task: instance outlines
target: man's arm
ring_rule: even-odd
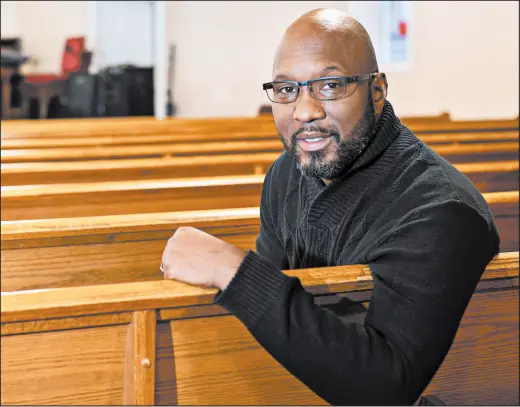
[[[343,322],[332,312],[315,305],[312,295],[303,289],[298,279],[288,277],[277,267],[257,253],[248,252],[227,288],[216,297],[216,303],[223,306],[239,318],[263,347],[288,370],[322,398],[333,404],[412,404],[421,394],[444,358],[452,342],[462,315],[486,265],[496,253],[497,241],[494,232],[477,212],[466,205],[455,202],[429,207],[406,217],[371,250],[369,263],[374,279],[373,297],[364,325]]]

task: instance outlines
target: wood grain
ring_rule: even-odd
[[[274,130],[274,123],[272,115],[263,115],[256,117],[234,117],[197,119],[175,118],[168,118],[161,120],[147,117],[131,118],[101,118],[40,120],[36,122],[28,120],[13,120],[2,122],[2,139],[16,138],[45,137],[87,137],[110,135],[129,135],[152,134],[173,132],[180,133],[199,132],[216,128],[235,131],[263,126],[270,130]],[[514,119],[486,120],[449,120],[431,117],[404,117],[400,120],[415,133],[477,131],[497,131],[514,130],[518,131],[519,125],[518,117]]]
[[[264,178],[263,174],[254,176],[209,178],[201,179],[142,181],[127,181],[119,183],[67,184],[48,186],[24,186],[2,187],[2,221],[78,217],[195,210],[222,209],[258,206]]]
[[[144,281],[161,280],[163,275],[158,271],[159,261],[167,241],[179,226],[195,227],[243,249],[254,249],[256,238],[259,232],[259,208],[244,208],[235,210],[152,214],[90,218],[74,218],[59,220],[38,220],[27,222],[2,222],[1,281],[2,291],[10,291]],[[501,251],[513,251],[518,249],[518,193],[502,194],[485,194],[495,218],[501,237]],[[513,203],[499,203],[510,199]]]
[[[253,128],[248,131],[227,132],[223,132],[218,129],[211,131],[199,133],[178,133],[127,135],[101,135],[97,137],[66,137],[26,138],[2,140],[1,150],[20,149],[43,149],[48,148],[102,146],[137,145],[148,145],[160,143],[200,143],[220,141],[243,140],[279,140],[276,132],[260,132]],[[475,139],[509,140],[515,136],[515,132],[504,132],[502,133],[491,133],[488,138],[484,137],[479,133]]]
[[[157,328],[155,402],[160,405],[281,405],[323,405],[326,403],[311,392],[273,359],[254,339],[239,321],[231,316],[216,316],[211,312],[206,318],[199,313],[191,317],[158,323]],[[2,345],[2,357],[6,354],[10,363],[2,365],[2,393],[6,400],[21,400],[43,404],[62,404],[73,403],[81,397],[90,404],[117,404],[121,402],[122,383],[124,335],[125,325],[112,327],[76,329],[54,332],[7,336],[2,339],[12,339],[8,346]],[[477,291],[466,312],[452,349],[425,394],[435,394],[443,400],[460,403],[491,404],[501,401],[507,404],[518,402],[518,295],[515,289],[495,291]],[[338,280],[344,281],[346,268],[351,281],[369,282],[367,266],[348,266],[342,271],[338,268],[297,270],[292,272],[301,277],[306,287],[319,291],[326,286],[332,288]],[[518,252],[500,254],[490,264],[483,276],[484,280],[503,280],[516,275],[516,289],[518,285]],[[89,374],[92,364],[98,369],[103,368],[104,375],[118,367],[117,380],[101,381]],[[67,344],[64,348],[74,348],[74,353],[68,355],[62,346],[57,353],[44,348],[57,340]],[[109,332],[114,337],[114,332],[119,335],[115,345],[118,352],[113,352],[114,345],[103,346],[103,353],[91,343],[105,345]],[[37,381],[32,378],[42,372],[51,379],[47,381]],[[76,372],[67,370],[57,361],[64,360],[67,367],[75,364]],[[101,296],[99,312],[110,311]],[[106,390],[96,391],[100,385],[111,386]],[[68,386],[56,386],[54,378]],[[149,324],[156,321],[149,312]],[[31,387],[30,383],[38,383],[37,388]],[[158,301],[154,309],[162,308]],[[16,390],[24,388],[25,393]]]
[[[519,405],[519,316],[518,312],[519,304],[518,286],[509,290],[486,292],[474,294],[463,318],[454,343],[441,367],[424,394],[435,394],[448,405]]]
[[[100,136],[156,134],[161,133],[196,133],[217,128],[221,131],[239,131],[253,127],[260,130],[262,126],[271,131],[274,127],[274,122],[272,118],[258,117],[236,117],[193,119],[167,118],[160,121],[153,118],[128,118],[108,118],[66,119],[40,120],[36,123],[31,120],[2,122],[1,126],[2,130],[1,134],[2,140],[28,138],[63,137],[67,138],[74,137],[89,137]],[[506,122],[500,122],[499,125],[510,127]]]
[[[56,162],[41,162],[1,164],[1,181],[3,186],[45,184],[96,182],[161,179],[172,178],[187,178],[232,175],[250,175],[258,171],[265,173],[269,167],[278,157],[280,153],[256,153],[254,154],[224,154],[220,155],[164,158],[104,160],[88,161]]]
[[[1,186],[2,221],[75,217],[157,212],[231,208],[233,207],[258,206],[264,175],[251,175],[182,179],[174,179],[88,183],[70,184],[10,186]],[[513,173],[509,178],[498,180],[505,187],[517,185]],[[494,177],[488,177],[484,185],[480,185],[483,193],[488,189],[498,189],[492,186]],[[474,171],[467,176],[471,179],[475,175]],[[507,165],[503,169],[508,171],[511,166]]]
[[[128,327],[125,362],[125,370],[123,396],[123,405],[154,405],[156,357],[156,314],[154,310],[135,311],[132,320]]]
[[[312,392],[296,378],[290,374],[259,345],[240,322],[232,316],[182,320],[171,322],[171,328],[177,386],[177,397],[179,405],[263,405],[327,405],[324,401]]]
[[[265,132],[259,132],[255,127],[246,131],[230,132],[221,132],[218,128],[207,132],[195,133],[178,133],[130,135],[103,135],[96,137],[67,137],[23,138],[2,140],[1,146],[2,150],[21,149],[44,149],[49,148],[103,146],[144,145],[151,145],[161,143],[202,143],[220,141],[243,140],[279,140],[277,131]],[[458,143],[488,141],[492,142],[503,141],[518,141],[519,136],[518,131],[502,131],[500,132],[470,132],[454,134],[420,134],[419,138],[426,143]]]
[[[160,260],[169,238],[176,229],[167,229],[159,238],[145,231],[141,234],[134,234],[136,241],[81,244],[73,244],[63,240],[66,245],[50,247],[46,246],[1,251],[1,259],[2,268],[1,281],[2,291],[10,291],[90,285],[144,281],[162,280],[163,276],[159,269]],[[209,232],[213,235],[244,250],[254,249],[260,221],[257,217],[255,227],[251,227],[248,222],[229,229],[208,227],[202,227],[201,230]],[[244,234],[238,234],[242,230]]]
[[[196,287],[171,280],[156,281],[106,285],[34,290],[30,291],[1,292],[1,312],[2,324],[38,319],[59,318],[71,316],[83,316],[101,312],[108,313],[145,310],[149,309],[183,307],[210,304],[216,292],[214,289]],[[372,289],[372,281],[368,265],[350,265],[325,268],[315,268],[285,271],[286,275],[297,276],[306,287],[315,294],[327,294]],[[482,279],[503,278],[504,274],[518,276],[518,252],[499,254],[491,261]]]
[[[1,180],[3,186],[45,184],[56,184],[70,182],[97,182],[175,178],[186,178],[228,175],[250,175],[259,169],[263,174],[277,158],[280,153],[256,153],[252,154],[228,154],[205,156],[162,158],[106,160],[85,161],[55,162],[1,163]],[[456,161],[467,158],[463,155],[451,160],[462,173],[518,171],[518,159],[506,161],[478,162],[484,157],[475,157],[471,155],[469,160],[474,162],[460,164]]]
[[[87,328],[22,335],[2,336],[1,357],[1,404],[36,405],[65,405],[69,404],[90,405],[121,405],[122,401],[126,326],[120,326]]]
[[[488,205],[504,204],[513,203],[518,203],[519,197],[519,191],[517,190],[515,191],[511,191],[495,192],[483,194],[485,198]]]
[[[231,153],[238,154],[244,154],[256,152],[283,152],[283,144],[278,140],[251,140],[247,141],[228,141],[196,143],[158,144],[130,146],[101,146],[72,148],[22,149],[3,150],[0,158],[2,163],[69,161],[100,159],[133,158],[176,156],[190,156],[211,155]],[[518,152],[518,143],[512,142],[495,142],[491,143],[453,144],[446,145],[440,144],[430,144],[431,149],[441,155],[479,154],[506,152]]]
[[[228,141],[197,143],[159,144],[131,146],[111,146],[68,148],[24,149],[3,150],[1,156],[1,163],[59,161],[73,161],[91,159],[124,158],[141,157],[188,156],[211,155],[230,153],[241,154],[256,152],[283,152],[283,144],[278,140],[255,140],[245,141]],[[506,143],[495,143],[500,151],[501,145]]]
[[[253,220],[258,218],[260,213],[260,207],[240,208],[197,211],[185,211],[139,214],[103,216],[88,218],[46,219],[23,221],[5,221],[0,224],[1,229],[2,248],[36,247],[42,245],[38,240],[42,239],[53,239],[78,236],[84,238],[89,234],[94,240],[87,241],[99,243],[107,241],[136,241],[132,233],[161,231],[184,224],[200,227],[210,224],[216,227],[224,226],[233,227],[240,220]],[[49,246],[56,245],[48,240],[43,245]],[[108,235],[113,237],[105,238],[96,238],[100,235]],[[16,241],[23,241],[23,244],[12,243]],[[116,234],[122,237],[111,236]]]

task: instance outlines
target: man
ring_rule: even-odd
[[[386,75],[379,73],[374,50],[367,32],[357,21],[336,10],[321,9],[304,14],[287,29],[277,50],[273,67],[273,81],[263,85],[273,104],[273,114],[280,137],[286,149],[267,172],[261,198],[261,228],[255,252],[242,250],[196,229],[180,228],[169,241],[163,255],[164,276],[193,284],[220,288],[215,301],[239,318],[261,345],[289,371],[328,403],[347,405],[413,404],[424,390],[448,352],[465,309],[486,266],[499,249],[499,235],[485,200],[469,180],[415,137],[398,119],[387,99]],[[370,307],[361,320],[342,316],[315,303],[313,296],[303,289],[298,279],[288,277],[280,270],[367,263],[375,281]]]

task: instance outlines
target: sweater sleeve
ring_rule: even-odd
[[[297,278],[287,276],[269,260],[257,253],[249,251],[228,287],[217,295],[215,301],[239,318],[261,345],[283,366],[318,395],[331,404],[352,405],[411,405],[422,393],[448,351],[463,313],[482,273],[496,251],[496,235],[486,220],[470,207],[456,202],[434,207],[430,207],[401,219],[397,225],[375,243],[369,257],[369,263],[374,279],[374,288],[368,313],[364,325],[344,322],[332,312],[316,305],[312,295],[305,291]]]

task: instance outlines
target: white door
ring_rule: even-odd
[[[155,1],[95,1],[95,29],[94,56],[96,68],[101,69],[107,66],[126,64],[142,67],[152,67],[154,63],[154,17]]]

